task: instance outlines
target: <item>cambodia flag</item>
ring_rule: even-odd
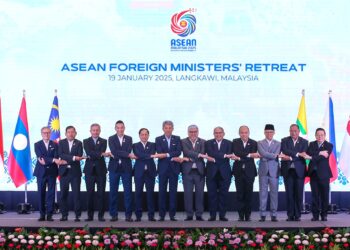
[[[9,173],[16,187],[18,187],[31,179],[33,175],[32,170],[31,153],[30,148],[29,133],[25,97],[23,97],[20,109],[15,131],[14,136],[12,143],[8,160],[8,167]]]
[[[333,107],[333,103],[331,95],[329,95],[329,100],[324,119],[324,124],[323,124],[326,131],[328,131],[328,136],[329,142],[333,144],[333,150],[330,156],[329,157],[329,162],[333,177],[330,179],[330,183],[331,182],[335,181],[338,177],[337,159],[336,152],[336,146],[335,129],[334,116]]]

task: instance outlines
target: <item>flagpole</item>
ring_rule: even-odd
[[[24,201],[26,205],[28,200],[27,193],[27,181],[25,184],[25,200]],[[23,98],[26,98],[26,92],[23,88]]]
[[[57,186],[58,184],[57,179],[56,177],[55,190],[55,194],[54,213],[59,213],[60,211],[59,212],[58,197],[58,192],[57,188],[58,190]],[[57,92],[58,92],[56,88],[54,91],[56,98],[57,96]]]
[[[331,214],[337,214],[337,206],[336,204],[332,204],[331,198],[332,198],[331,184],[330,183],[329,194],[329,202],[328,200],[329,204],[328,213]],[[328,101],[329,103],[329,101],[332,96],[332,90],[329,90],[328,95],[329,96]],[[335,154],[335,159],[337,159],[337,157]],[[328,133],[330,133],[329,130]]]

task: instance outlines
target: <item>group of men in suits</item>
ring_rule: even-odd
[[[267,124],[264,129],[265,139],[257,142],[249,137],[250,132],[248,126],[240,126],[239,137],[231,141],[224,139],[225,133],[223,127],[216,127],[213,132],[214,138],[207,141],[199,137],[198,125],[190,125],[187,130],[188,136],[181,140],[179,136],[173,135],[174,126],[172,121],[164,121],[162,127],[164,134],[156,138],[155,143],[149,141],[149,131],[146,127],[139,130],[140,142],[134,143],[131,137],[125,134],[125,124],[120,120],[115,123],[115,134],[109,137],[108,142],[110,152],[106,152],[107,140],[100,137],[101,128],[99,124],[91,124],[90,129],[91,136],[82,142],[76,139],[76,129],[72,126],[66,127],[66,137],[57,144],[50,140],[50,128],[46,127],[41,128],[42,139],[34,144],[37,161],[34,173],[38,180],[39,205],[40,215],[39,221],[47,220],[52,222],[56,177],[60,176],[60,197],[61,221],[68,220],[68,194],[70,184],[72,190],[74,205],[75,221],[80,221],[81,211],[80,205],[81,161],[86,159],[84,171],[87,193],[87,222],[94,219],[94,200],[96,196],[98,206],[98,221],[104,221],[106,176],[108,169],[110,186],[109,201],[109,211],[112,221],[118,221],[118,191],[121,180],[124,192],[125,221],[133,222],[132,175],[135,182],[135,209],[136,221],[141,221],[143,203],[142,199],[144,186],[146,187],[148,216],[148,221],[155,221],[154,189],[156,176],[159,175],[159,196],[158,201],[159,221],[164,221],[168,209],[170,221],[176,221],[177,199],[177,189],[180,171],[182,174],[186,222],[195,219],[201,221],[204,208],[204,187],[206,181],[209,203],[209,221],[215,221],[218,213],[220,221],[227,221],[226,215],[228,195],[232,174],[235,178],[239,221],[250,221],[254,180],[259,174],[260,221],[266,221],[268,194],[270,198],[270,213],[272,221],[277,221],[278,193],[278,179],[281,173],[284,179],[287,201],[287,221],[300,221],[304,180],[307,174],[311,179],[313,220],[327,220],[327,214],[330,171],[328,160],[333,145],[325,140],[325,131],[320,128],[316,130],[316,141],[311,143],[299,136],[299,127],[295,123],[290,126],[290,135],[280,142],[274,139],[275,130],[273,124]],[[255,163],[255,159],[259,159],[258,172]],[[307,172],[306,160],[311,161]],[[105,157],[110,158],[107,169]],[[234,161],[232,170],[230,164],[230,160]],[[97,186],[97,196],[95,195],[95,186]],[[134,167],[131,160],[135,160]]]

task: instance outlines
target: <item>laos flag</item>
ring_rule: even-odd
[[[12,143],[8,160],[8,168],[10,176],[16,187],[18,187],[31,179],[33,175],[32,170],[31,153],[30,148],[29,133],[25,97],[23,97],[15,130],[14,137]]]

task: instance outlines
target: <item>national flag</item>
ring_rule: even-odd
[[[51,131],[51,135],[50,139],[57,142],[60,140],[60,127],[59,110],[58,99],[57,95],[55,95],[52,106],[50,114],[48,121],[48,127],[49,127]]]
[[[0,98],[0,174],[3,175],[5,171],[4,170],[4,153],[3,136],[2,119],[1,102],[1,96]]]
[[[341,150],[338,165],[339,163],[339,167],[342,171],[345,176],[349,179],[350,177],[350,117],[346,128],[346,133],[345,133],[343,142]]]
[[[330,94],[331,92],[329,94],[328,103],[325,114],[323,124],[324,129],[328,132],[328,134],[329,142],[333,144],[333,149],[329,157],[329,162],[333,177],[329,181],[332,182],[338,178],[337,160],[336,155],[336,146],[335,129],[334,116],[333,107],[333,103],[332,98]]]
[[[306,112],[305,95],[305,91],[303,88],[302,92],[302,96],[299,107],[299,110],[296,122],[299,127],[301,133],[301,137],[305,138],[306,140],[308,137],[307,119]],[[308,178],[307,176],[304,181],[305,184],[309,182],[310,180],[309,176]],[[309,160],[307,160],[306,162],[307,166],[309,164]]]
[[[30,146],[29,136],[29,132],[27,116],[26,103],[25,97],[23,96],[16,126],[14,136],[11,147],[8,162],[8,167],[9,173],[16,187],[17,187],[25,183],[31,179],[33,175],[32,170],[32,166]]]

